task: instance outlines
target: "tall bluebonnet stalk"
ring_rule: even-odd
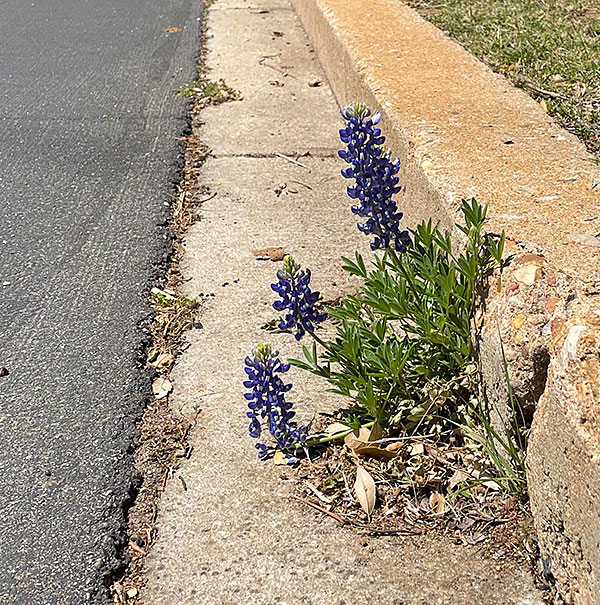
[[[245,360],[245,371],[248,377],[243,386],[251,390],[244,395],[248,403],[249,410],[246,414],[250,420],[249,431],[250,436],[257,439],[261,437],[263,430],[263,424],[267,426],[269,432],[274,438],[277,448],[285,452],[289,464],[297,463],[297,459],[294,453],[295,447],[305,441],[307,436],[307,427],[298,425],[293,419],[295,415],[293,409],[293,403],[287,401],[285,394],[292,388],[292,384],[285,384],[279,375],[287,372],[291,366],[280,361],[278,351],[273,351],[268,344],[259,344]],[[259,457],[263,458],[269,454],[270,449],[265,443],[259,442],[255,445],[259,452]]]
[[[273,306],[277,311],[287,311],[283,321],[279,323],[279,328],[283,330],[296,330],[294,336],[296,340],[300,340],[305,332],[314,333],[315,325],[325,320],[327,315],[318,311],[315,306],[320,296],[320,292],[312,292],[310,286],[311,273],[309,269],[304,269],[295,261],[291,255],[285,255],[281,269],[277,271],[278,282],[270,285],[272,289],[281,296],[281,300],[274,301]]]
[[[377,126],[382,118],[378,112],[371,117],[371,111],[365,104],[354,104],[343,109],[342,114],[347,121],[346,127],[340,130],[340,138],[347,148],[338,152],[341,158],[352,165],[341,172],[345,178],[354,179],[355,184],[347,187],[349,197],[358,201],[357,205],[352,207],[352,212],[367,220],[356,225],[365,234],[374,236],[371,245],[372,250],[391,248],[404,253],[411,242],[407,230],[400,230],[400,223],[403,216],[392,197],[401,191],[397,174],[400,168],[399,159],[391,160],[390,152],[384,149],[385,137]]]

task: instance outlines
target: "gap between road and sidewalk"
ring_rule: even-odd
[[[203,204],[201,218],[188,232],[181,267],[184,296],[204,295],[201,328],[189,332],[189,345],[173,370],[173,410],[184,417],[198,410],[197,426],[189,440],[194,452],[177,473],[183,480],[169,481],[161,502],[158,540],[148,558],[148,584],[142,596],[145,605],[254,603],[259,604],[426,603],[537,604],[542,602],[527,571],[508,559],[496,559],[472,546],[459,546],[442,537],[372,537],[339,527],[332,518],[320,516],[292,499],[294,471],[260,462],[248,433],[243,396],[243,359],[258,342],[270,342],[285,357],[300,357],[299,346],[288,335],[263,332],[260,327],[274,317],[270,287],[279,265],[257,259],[251,250],[282,246],[304,265],[315,269],[313,284],[329,300],[353,290],[356,284],[341,270],[339,257],[358,250],[368,254],[366,240],[356,229],[337,159],[339,108],[299,20],[286,0],[217,0],[208,10],[207,64],[212,79],[221,79],[242,93],[243,100],[203,109],[203,126],[196,133],[212,150],[198,177],[214,196]],[[318,411],[333,409],[336,400],[312,377],[292,369],[294,402],[306,422]]]

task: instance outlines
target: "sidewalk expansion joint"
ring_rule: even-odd
[[[220,7],[215,5],[215,6],[210,7],[210,10],[217,11],[225,12],[234,11],[246,11],[252,14],[264,14],[274,12],[295,12],[292,8],[282,7],[263,8],[242,6],[224,6]]]
[[[232,154],[224,153],[222,154],[210,152],[209,157],[216,159],[242,158],[251,159],[282,159],[290,161],[293,160],[296,162],[303,158],[318,158],[320,159],[335,158],[339,157],[337,151],[331,152],[324,152],[302,151],[304,152],[291,151],[268,153],[246,153]]]

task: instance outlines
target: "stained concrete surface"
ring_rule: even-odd
[[[158,1],[64,0],[57,2],[6,0],[0,21],[0,125],[0,363],[10,374],[0,378],[0,598],[1,604],[77,604],[108,601],[105,584],[123,563],[121,550],[126,543],[124,509],[136,484],[130,453],[136,437],[134,423],[150,390],[141,362],[143,336],[137,325],[148,313],[146,290],[163,269],[168,248],[165,205],[172,196],[181,149],[175,139],[187,129],[186,102],[172,91],[195,77],[201,5],[197,0]]]
[[[257,342],[270,342],[285,357],[301,357],[299,346],[290,335],[266,333],[260,326],[277,316],[271,307],[277,263],[257,260],[251,250],[280,245],[313,271],[313,285],[329,300],[357,286],[340,268],[339,257],[359,250],[368,256],[368,241],[356,228],[337,158],[339,111],[293,11],[269,0],[258,3],[216,2],[209,11],[208,65],[211,75],[240,90],[245,99],[201,113],[206,125],[197,133],[213,150],[198,178],[215,196],[203,204],[200,221],[189,230],[182,265],[184,294],[203,297],[202,328],[189,332],[189,346],[170,375],[174,383],[173,409],[185,416],[200,410],[196,429],[189,440],[194,453],[178,472],[164,493],[158,527],[159,537],[148,558],[148,585],[142,598],[149,605],[254,603],[264,605],[370,603],[541,604],[527,571],[482,555],[474,547],[457,547],[446,540],[429,538],[377,538],[360,536],[292,500],[294,478],[289,470],[258,461],[253,440],[248,437],[243,394],[243,359]],[[336,402],[317,379],[293,368],[288,376],[295,386],[290,394],[303,421],[310,420],[315,412],[332,409]],[[290,74],[282,79],[259,62],[262,56],[273,56],[275,66]],[[302,167],[274,154],[284,152],[300,162]],[[323,87],[309,87],[313,80],[323,81]],[[268,84],[275,78],[284,83],[283,87]],[[255,115],[270,116],[258,124]]]

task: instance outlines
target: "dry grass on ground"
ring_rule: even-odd
[[[492,68],[508,77],[514,84],[522,88],[538,101],[564,127],[582,139],[590,151],[600,156],[600,0],[404,0],[424,17],[446,32]]]

